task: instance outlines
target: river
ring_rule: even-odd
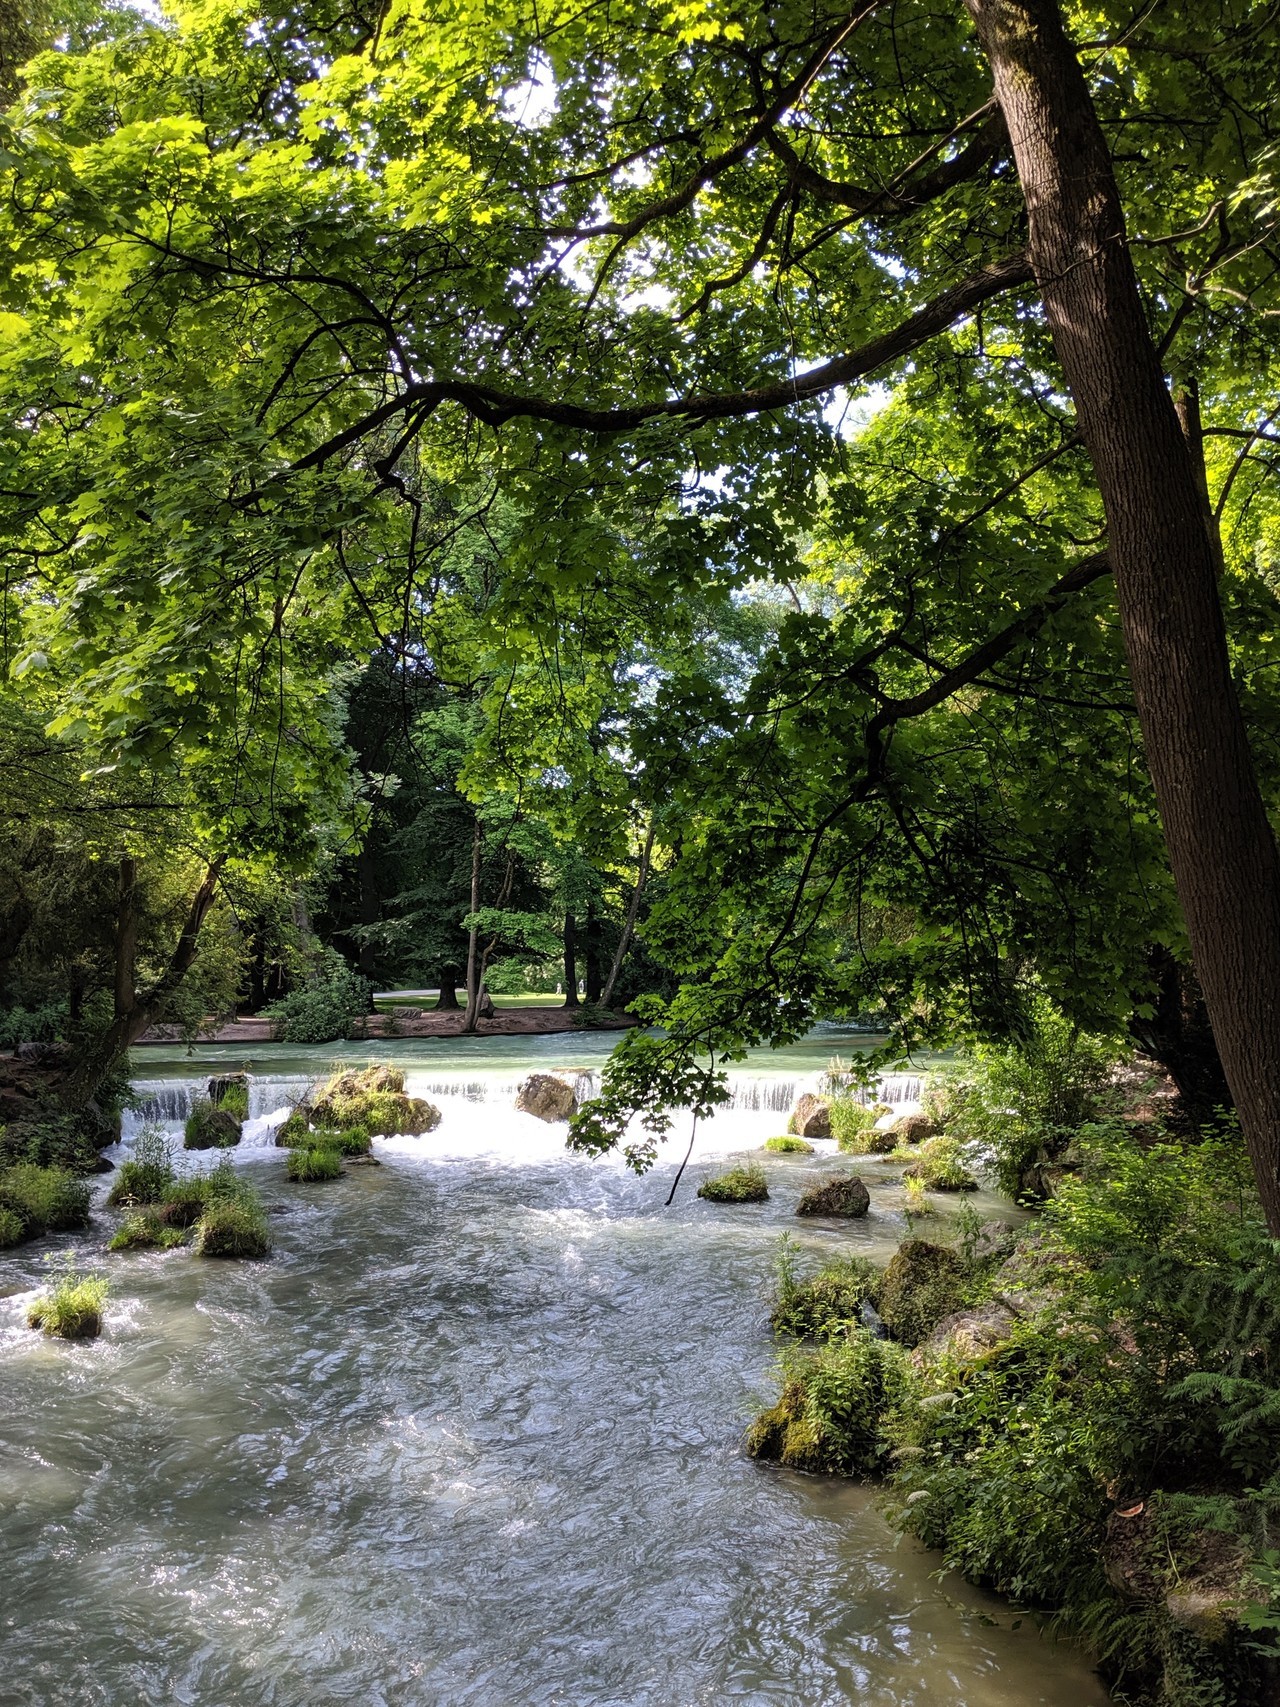
[[[766,1301],[779,1234],[795,1233],[809,1261],[849,1248],[886,1258],[905,1230],[896,1168],[868,1160],[871,1215],[844,1228],[797,1223],[793,1203],[828,1159],[769,1158],[770,1202],[717,1208],[695,1198],[699,1178],[784,1127],[785,1109],[843,1039],[830,1033],[734,1070],[735,1104],[705,1125],[673,1208],[663,1208],[679,1155],[638,1179],[616,1162],[568,1156],[562,1132],[512,1110],[511,1091],[529,1068],[593,1072],[611,1038],[492,1038],[259,1051],[247,1141],[234,1154],[273,1206],[274,1255],[262,1264],[203,1263],[186,1251],[111,1256],[100,1250],[115,1217],[99,1211],[89,1244],[114,1286],[103,1337],[87,1346],[47,1341],[21,1325],[46,1254],[84,1239],[50,1239],[0,1256],[0,1703],[25,1707],[325,1707],[342,1702],[384,1707],[681,1707],[725,1703],[805,1707],[1101,1707],[1107,1696],[1085,1660],[1005,1605],[936,1572],[937,1560],[887,1528],[870,1489],[754,1465],[739,1450],[743,1426],[774,1390]],[[396,1060],[445,1113],[435,1134],[376,1143],[381,1168],[356,1167],[332,1185],[287,1185],[266,1115],[338,1058]],[[216,1048],[140,1050],[135,1076],[172,1123],[193,1083],[243,1062]]]

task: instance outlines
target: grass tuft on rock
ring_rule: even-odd
[[[210,1258],[261,1258],[267,1255],[271,1247],[266,1217],[261,1205],[242,1198],[219,1198],[209,1204],[197,1225],[195,1248],[197,1255]]]
[[[889,1454],[885,1419],[908,1403],[917,1383],[908,1357],[902,1348],[857,1328],[842,1338],[833,1338],[788,1367],[779,1401],[755,1420],[744,1441],[748,1454],[800,1470],[850,1476],[869,1476],[882,1468]]]
[[[341,1131],[323,1130],[311,1133],[308,1148],[325,1148],[337,1151],[342,1156],[358,1157],[368,1155],[372,1148],[372,1139],[368,1130],[361,1126],[353,1126]]]
[[[167,1224],[155,1209],[148,1209],[128,1216],[109,1241],[107,1249],[116,1252],[144,1249],[171,1249],[185,1242],[186,1234],[184,1227]]]
[[[348,1070],[336,1074],[321,1091],[311,1111],[311,1120],[318,1127],[341,1131],[362,1126],[370,1135],[419,1135],[434,1130],[441,1120],[440,1110],[424,1100],[407,1096],[404,1092],[404,1073],[399,1069],[383,1066],[371,1066],[361,1070]]]
[[[27,1315],[28,1325],[51,1336],[74,1340],[93,1338],[100,1333],[109,1284],[101,1275],[82,1274],[77,1270],[73,1258],[69,1257],[50,1289],[30,1305]]]
[[[840,1258],[805,1280],[797,1276],[795,1264],[798,1247],[788,1234],[783,1237],[778,1259],[778,1292],[770,1320],[775,1333],[797,1339],[826,1338],[847,1333],[860,1326],[863,1302],[876,1306],[883,1273],[868,1259],[857,1257]]]
[[[292,1182],[301,1183],[330,1181],[342,1177],[344,1171],[342,1157],[337,1149],[326,1145],[318,1145],[307,1149],[297,1148],[289,1150],[286,1161],[286,1178]]]
[[[855,1175],[837,1175],[829,1178],[805,1192],[798,1203],[796,1213],[802,1216],[824,1216],[846,1218],[855,1218],[867,1215],[870,1202],[869,1192],[861,1179]]]
[[[787,1135],[768,1138],[762,1147],[765,1151],[776,1154],[793,1154],[812,1155],[816,1153],[814,1146],[803,1138]]]
[[[964,1146],[954,1138],[940,1136],[928,1139],[921,1143],[910,1166],[904,1173],[904,1180],[918,1180],[925,1188],[942,1191],[971,1191],[977,1189],[977,1182],[968,1171],[965,1160]]]
[[[767,1181],[763,1171],[754,1164],[731,1169],[702,1183],[696,1195],[708,1201],[720,1203],[737,1203],[766,1201],[768,1197]]]

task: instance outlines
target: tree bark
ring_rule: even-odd
[[[470,909],[473,921],[468,934],[468,949],[466,975],[467,1000],[462,1027],[464,1033],[476,1032],[480,1006],[480,976],[479,933],[475,917],[479,910],[482,845],[481,825],[478,816],[474,824],[471,870]]]
[[[1280,861],[1256,778],[1229,663],[1214,559],[1193,466],[1145,319],[1107,144],[1055,0],[966,0],[993,71],[1029,215],[1029,252],[1061,365],[1077,409],[1081,436],[1091,455],[1108,523],[1108,542],[1138,715],[1194,961],[1272,1234],[1280,1237]]]
[[[633,936],[642,897],[646,885],[656,828],[656,824],[651,821],[640,856],[637,878],[629,904],[626,919],[600,999],[601,1006],[607,1009],[610,1004],[618,977]]]
[[[456,973],[453,967],[442,970],[439,974],[439,987],[436,1011],[456,1011],[459,1006],[456,990]]]
[[[565,992],[564,1007],[576,1009],[579,1005],[577,986],[577,967],[576,926],[573,914],[570,910],[565,916],[563,940],[564,944],[563,962],[564,966]]]
[[[1163,947],[1152,948],[1149,959],[1155,983],[1155,996],[1150,1017],[1133,1017],[1128,1028],[1140,1051],[1165,1069],[1178,1091],[1177,1123],[1195,1134],[1214,1121],[1219,1111],[1231,1105],[1231,1097],[1201,991],[1193,972]]]
[[[599,1005],[602,986],[600,958],[600,922],[593,901],[588,901],[585,926],[585,1000],[590,1007]]]
[[[133,1043],[148,1029],[167,998],[179,987],[198,951],[200,931],[214,899],[224,858],[212,860],[192,899],[181,932],[162,974],[150,988],[140,995],[135,988],[135,966],[138,928],[136,863],[130,859],[121,860],[117,913],[113,1019],[101,1038],[82,1054],[60,1092],[65,1105],[77,1110],[90,1103],[106,1076],[125,1056]]]

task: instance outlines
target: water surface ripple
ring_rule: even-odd
[[[278,1151],[243,1158],[273,1205],[277,1252],[265,1264],[202,1264],[187,1253],[103,1258],[115,1287],[106,1334],[92,1346],[50,1344],[21,1327],[22,1308],[52,1242],[7,1254],[0,1269],[0,1701],[30,1707],[188,1703],[198,1707],[455,1707],[625,1707],[734,1703],[924,1707],[1097,1707],[1106,1697],[1081,1656],[1051,1643],[1002,1605],[934,1574],[936,1560],[892,1536],[865,1489],[759,1468],[740,1454],[741,1429],[771,1385],[772,1350],[764,1317],[771,1251],[803,1184],[824,1163],[771,1162],[774,1196],[766,1206],[716,1210],[691,1196],[708,1163],[696,1161],[674,1210],[662,1210],[671,1167],[639,1181],[615,1165],[567,1158],[554,1131],[460,1098],[432,1138],[377,1146],[384,1163],[327,1186],[287,1186]],[[808,1229],[810,1247],[883,1246],[903,1233],[889,1171],[873,1183],[873,1215],[859,1230]]]

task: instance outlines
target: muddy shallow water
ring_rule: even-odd
[[[464,1059],[440,1129],[426,1138],[377,1143],[381,1168],[355,1168],[333,1185],[288,1186],[280,1151],[248,1143],[237,1155],[274,1207],[275,1254],[263,1264],[202,1263],[187,1252],[97,1257],[114,1286],[104,1337],[84,1346],[48,1342],[21,1326],[24,1307],[59,1239],[0,1255],[0,1702],[310,1707],[349,1702],[404,1707],[726,1703],[959,1707],[1098,1707],[1107,1698],[1085,1660],[1003,1605],[936,1573],[937,1560],[891,1533],[867,1489],[758,1467],[740,1453],[742,1427],[774,1389],[765,1302],[779,1232],[796,1229],[794,1202],[830,1159],[769,1159],[769,1203],[717,1209],[692,1194],[721,1158],[782,1129],[773,1109],[739,1106],[708,1124],[673,1209],[663,1209],[674,1162],[639,1180],[616,1164],[568,1157],[561,1132],[511,1111],[503,1061]],[[905,1231],[896,1168],[866,1162],[873,1211],[864,1223],[803,1227],[807,1258],[850,1247],[885,1256]],[[441,1063],[404,1044],[398,1052],[424,1085]],[[314,1067],[320,1052],[279,1066],[285,1078]],[[104,1241],[115,1218],[99,1211],[93,1241]],[[163,1067],[149,1051],[140,1069],[158,1081]]]

